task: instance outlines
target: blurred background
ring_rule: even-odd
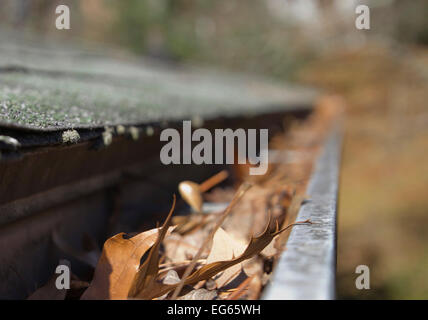
[[[343,96],[347,104],[346,132],[344,145],[340,187],[338,253],[338,297],[348,299],[428,299],[428,108],[428,0],[401,1],[397,0],[356,1],[352,0],[262,0],[258,1],[238,0],[72,0],[1,0],[0,5],[0,28],[34,32],[49,38],[68,38],[73,41],[85,42],[111,46],[143,56],[148,56],[172,64],[206,65],[229,70],[268,76],[280,80],[316,86]],[[68,5],[71,11],[71,30],[59,31],[55,29],[55,7],[60,4]],[[355,286],[355,267],[361,264],[369,265],[371,273],[371,290],[357,290]],[[358,4],[367,4],[370,8],[370,30],[357,30],[355,26],[355,9]]]

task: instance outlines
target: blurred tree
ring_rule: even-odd
[[[19,27],[32,28],[42,32],[57,32],[54,27],[55,6],[59,4],[69,4],[72,13],[71,30],[55,34],[63,37],[76,36],[86,39],[118,44],[131,49],[137,53],[169,60],[198,62],[221,65],[229,69],[269,75],[283,79],[288,78],[304,63],[327,48],[332,52],[341,47],[361,44],[361,39],[371,37],[377,42],[380,38],[412,43],[428,44],[428,20],[425,15],[428,10],[428,0],[401,1],[395,0],[368,0],[360,2],[368,3],[371,9],[372,30],[365,33],[356,31],[354,24],[356,0],[333,0],[315,0],[311,1],[291,0],[265,0],[261,1],[235,0],[75,0],[1,0],[0,5],[0,23]]]

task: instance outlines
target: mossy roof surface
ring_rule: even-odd
[[[311,106],[317,93],[305,88],[279,85],[264,79],[233,74],[162,65],[150,61],[122,55],[107,49],[100,53],[100,49],[90,50],[72,47],[67,44],[59,46],[57,42],[45,42],[31,38],[23,39],[11,38],[4,34],[0,35],[0,55],[0,127],[40,131],[53,131],[84,128],[97,128],[113,125],[141,124],[172,120],[189,119],[196,117],[208,119],[220,116],[255,115],[274,111]]]

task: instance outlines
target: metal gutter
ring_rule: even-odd
[[[297,226],[292,229],[286,247],[279,260],[274,271],[271,281],[261,297],[266,300],[304,300],[335,299],[335,291],[337,224],[337,200],[341,142],[341,131],[339,127],[335,127],[332,131],[316,164],[307,192],[310,197],[310,201],[302,206],[297,217],[298,222],[310,219],[314,224],[308,226]]]

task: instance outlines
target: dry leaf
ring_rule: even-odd
[[[154,282],[158,274],[159,268],[159,251],[160,245],[164,239],[169,229],[171,221],[172,214],[175,208],[176,201],[176,197],[174,194],[173,199],[173,203],[169,213],[162,227],[160,228],[158,237],[157,237],[156,241],[150,250],[147,258],[144,262],[138,269],[131,284],[131,287],[128,293],[129,297],[135,297],[137,293],[146,288],[150,288]]]
[[[124,237],[125,233],[118,234],[110,238],[105,242],[101,256],[96,267],[93,279],[90,286],[83,294],[81,299],[127,299],[129,290],[140,265],[140,260],[144,253],[152,247],[158,236],[159,229],[152,229],[128,239]]]
[[[262,282],[260,276],[256,275],[252,280],[249,285],[246,294],[246,299],[249,300],[256,300],[260,297],[260,293],[262,289]]]
[[[180,282],[180,278],[175,270],[169,270],[166,275],[162,281],[162,283],[167,284],[175,284],[179,282]]]
[[[184,237],[177,233],[175,228],[174,233],[170,236],[164,240],[163,245],[164,245],[165,253],[170,263],[179,263],[192,259],[188,257],[194,257],[198,251],[200,244],[200,239],[205,236],[204,230],[201,229],[195,232]]]
[[[209,255],[207,258],[207,264],[212,263],[217,261],[221,261],[230,260],[241,255],[245,249],[245,244],[239,241],[232,237],[225,231],[220,227],[216,232],[213,239],[213,244]],[[222,287],[234,279],[240,272],[242,268],[241,264],[237,264],[225,270],[218,276],[214,279],[218,288]]]
[[[192,261],[186,269],[183,275],[182,280],[175,289],[171,299],[177,298],[182,289],[185,284],[185,281],[194,269],[198,260],[207,246],[211,241],[217,229],[221,227],[225,220],[229,215],[232,210],[244,195],[251,187],[251,183],[244,182],[239,188],[231,201],[228,205],[223,211],[209,234],[204,240],[198,251],[194,257],[193,257]]]
[[[167,219],[162,228],[157,228],[146,231],[128,239],[124,237],[124,233],[117,234],[106,241],[104,245],[101,257],[96,268],[94,276],[90,286],[82,295],[81,299],[127,299],[129,294],[133,289],[134,280],[141,269],[140,264],[141,257],[153,246],[155,247],[158,255],[159,239],[161,242],[168,232],[172,232],[173,228],[164,227],[168,224],[175,206],[176,199],[174,194],[174,199],[172,207]],[[150,262],[151,256],[153,250],[151,250],[148,257],[143,266]]]
[[[287,229],[291,225],[281,230],[278,230],[278,224],[273,232],[272,230],[270,221],[261,235],[257,237],[253,237],[244,252],[239,257],[230,260],[214,262],[203,266],[194,272],[184,280],[184,285],[189,285],[194,284],[202,280],[206,280],[211,278],[217,274],[261,252],[272,240],[275,236]],[[137,295],[138,298],[145,299],[152,299],[163,295],[176,288],[180,284],[169,285],[163,284],[158,281],[153,281],[149,286],[143,287],[141,291]]]
[[[218,296],[216,291],[206,290],[208,289],[201,289],[193,290],[177,299],[178,300],[213,300]]]

